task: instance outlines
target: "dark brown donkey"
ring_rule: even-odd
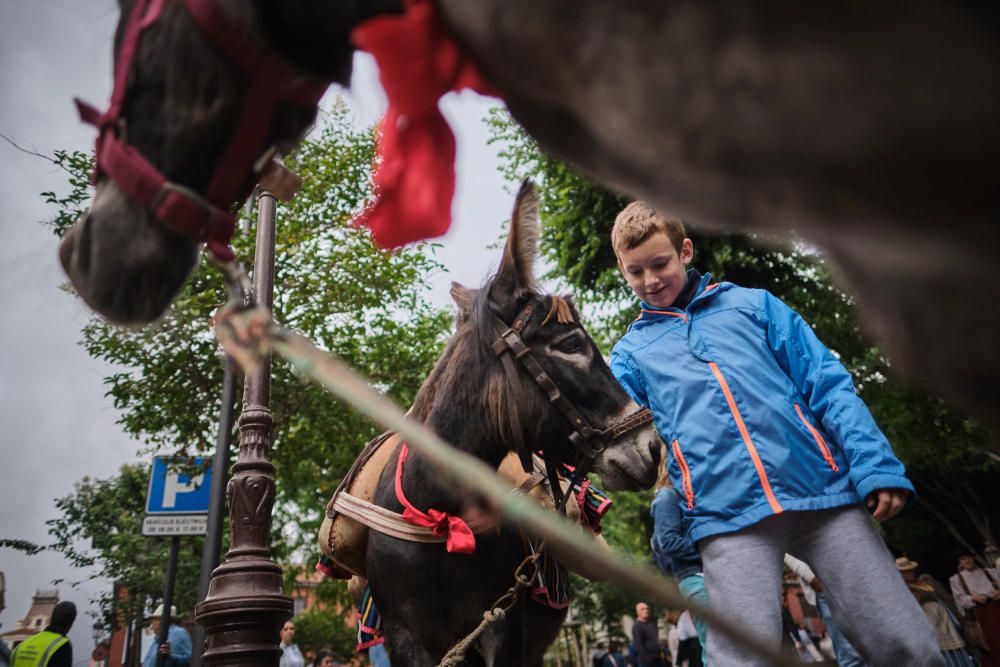
[[[512,377],[497,354],[496,342],[511,325],[555,386],[585,421],[598,430],[623,422],[640,409],[619,386],[567,298],[539,293],[533,274],[539,225],[535,192],[526,184],[518,196],[500,269],[480,290],[452,289],[460,310],[457,330],[417,397],[411,413],[448,442],[496,467],[509,452],[524,448],[543,451],[549,460],[577,463],[578,451],[571,443],[574,426],[526,371],[515,363]],[[438,663],[447,650],[481,623],[483,612],[513,584],[513,572],[525,557],[520,533],[515,526],[505,525],[477,536],[474,554],[447,553],[445,545],[404,541],[370,531],[367,556],[369,583],[380,611],[393,664],[421,667]],[[469,665],[542,665],[542,654],[556,636],[566,612],[541,605],[524,595],[503,621],[493,624],[475,643],[466,660]],[[648,488],[654,481],[660,440],[649,422],[610,441],[592,463],[608,490]],[[400,478],[403,497],[424,513],[430,508],[458,516],[464,508],[462,496],[418,453],[410,449]],[[387,463],[374,499],[376,504],[401,513],[403,509],[395,487],[398,451]]]
[[[445,25],[502,93],[512,113],[546,149],[576,165],[597,180],[686,217],[691,223],[723,229],[777,233],[792,229],[825,251],[858,301],[866,327],[886,342],[894,366],[999,427],[997,382],[1000,366],[993,325],[1000,319],[1000,284],[994,272],[1000,245],[998,183],[1000,179],[1000,122],[998,13],[993,6],[932,0],[875,4],[861,1],[822,5],[738,0],[726,3],[650,0],[435,0]],[[203,194],[248,101],[248,78],[207,41],[185,9],[190,0],[167,0],[163,17],[140,43],[122,113],[126,140],[168,178]],[[114,321],[145,322],[161,314],[196,260],[195,244],[163,227],[146,206],[131,200],[115,185],[102,180],[91,213],[67,235],[60,255],[73,284],[90,305]],[[350,29],[375,14],[400,11],[400,1],[215,0],[248,40],[280,55],[305,74],[346,85],[351,69]],[[293,146],[313,119],[315,108],[282,102],[255,151]],[[225,206],[248,194],[252,178],[249,162],[237,170],[241,183]],[[132,1],[121,3],[124,18],[131,13]]]

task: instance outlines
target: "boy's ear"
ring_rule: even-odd
[[[683,264],[687,265],[692,261],[694,252],[693,243],[690,238],[685,238],[682,243],[680,256]]]

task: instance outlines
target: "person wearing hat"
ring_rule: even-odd
[[[167,641],[159,645],[158,650],[156,642],[159,638],[159,631],[165,606],[161,604],[156,607],[151,617],[151,627],[155,636],[154,643],[150,645],[143,660],[143,667],[156,667],[158,653],[165,655],[162,663],[163,667],[188,667],[192,656],[192,640],[187,630],[175,623],[177,616],[177,608],[171,604]]]
[[[917,575],[919,563],[904,556],[896,559],[896,566],[911,592],[920,604],[935,633],[938,645],[948,667],[975,667],[975,664],[961,635],[961,624],[940,599],[931,584],[920,580]]]
[[[42,631],[30,637],[14,648],[11,658],[11,667],[72,667],[73,662],[71,641],[66,637],[75,620],[77,612],[75,604],[68,601],[60,601],[54,608],[48,626]]]
[[[966,551],[958,555],[958,572],[949,579],[950,587],[957,603],[966,614],[972,615],[979,625],[988,648],[981,656],[982,667],[1000,667],[1000,572],[990,567],[983,568],[979,566],[974,555]]]

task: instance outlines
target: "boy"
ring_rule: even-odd
[[[659,214],[647,205],[635,201],[618,214],[611,238],[622,274],[642,303],[642,312],[613,350],[611,368],[635,401],[650,408],[670,455],[668,472],[681,498],[690,536],[702,555],[708,593],[713,605],[778,649],[781,631],[780,593],[784,553],[789,552],[807,562],[828,586],[834,619],[872,665],[943,665],[923,612],[895,572],[895,564],[865,512],[865,504],[879,522],[898,514],[914,489],[855,389],[850,375],[799,316],[769,292],[724,283],[710,284],[710,277],[688,268],[695,252],[680,220]],[[709,633],[708,662],[714,667],[761,664],[719,632]]]

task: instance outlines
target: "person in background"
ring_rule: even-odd
[[[677,632],[678,644],[675,656],[675,664],[680,667],[702,667],[703,650],[690,610],[685,610],[679,617],[677,625]]]
[[[369,647],[368,652],[368,656],[372,666],[375,667],[391,667],[389,656],[383,642]]]
[[[784,560],[785,564],[798,578],[806,602],[818,609],[824,624],[830,637],[839,667],[865,667],[865,662],[837,626],[830,613],[829,603],[826,597],[826,592],[821,583],[806,563],[789,554],[785,554]]]
[[[709,604],[701,558],[695,546],[688,536],[684,526],[683,512],[681,508],[682,497],[670,482],[667,466],[667,452],[665,446],[661,450],[657,481],[655,485],[656,493],[651,504],[651,513],[654,525],[651,546],[655,562],[664,573],[673,576],[683,597],[705,606]],[[692,613],[700,644],[703,648],[707,646],[708,624],[696,615]]]
[[[981,656],[983,667],[1000,667],[1000,573],[994,568],[982,568],[977,565],[974,555],[967,553],[961,553],[958,558],[958,572],[949,579],[951,591],[958,606],[967,614],[971,614],[979,624],[990,649]]]
[[[168,628],[167,641],[158,647],[158,651],[164,655],[163,667],[188,667],[192,654],[192,642],[188,631],[176,623],[177,615],[177,608],[171,604],[170,617],[170,624]],[[151,618],[151,626],[154,633],[154,640],[143,659],[143,667],[156,667],[158,634],[165,606],[161,604],[155,608]]]
[[[632,627],[632,643],[636,650],[637,667],[661,667],[660,650],[656,621],[650,617],[650,607],[644,602],[638,602],[636,606],[636,618]]]
[[[948,667],[975,667],[975,663],[969,653],[961,634],[961,626],[959,621],[947,608],[937,596],[933,586],[920,580],[915,572],[920,564],[905,557],[896,558],[897,569],[930,621],[943,657]]]
[[[316,653],[315,659],[312,664],[312,667],[335,667],[336,664],[334,660],[332,652],[325,650],[321,650]]]
[[[679,623],[680,612],[676,610],[670,610],[666,616],[667,630],[667,645],[668,653],[672,660],[673,664],[677,665],[677,658],[679,646],[678,621]]]
[[[11,655],[11,667],[72,667],[73,663],[72,645],[67,636],[75,620],[77,612],[75,604],[69,601],[60,601],[54,608],[48,626],[42,631],[28,638],[16,646]]]
[[[280,631],[280,646],[282,653],[279,663],[279,667],[305,667],[305,660],[298,646],[294,644],[295,630],[295,626],[293,620],[287,620]]]
[[[597,667],[625,667],[627,663],[625,656],[620,652],[618,643],[610,640],[607,646],[607,651],[602,654],[597,661]]]

